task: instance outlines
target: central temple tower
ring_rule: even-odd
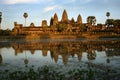
[[[61,22],[67,22],[68,20],[68,16],[66,10],[64,10],[62,15],[62,19]]]
[[[54,15],[53,25],[59,24],[58,23],[58,17],[56,13]]]

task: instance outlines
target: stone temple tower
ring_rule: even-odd
[[[77,22],[78,24],[82,24],[82,18],[80,14],[79,14],[77,18]]]
[[[43,20],[42,23],[42,27],[46,27],[47,25],[47,20]]]
[[[67,22],[68,20],[68,16],[66,10],[64,10],[62,16],[62,20],[61,21],[63,22]]]
[[[58,17],[56,13],[54,14],[53,25],[59,24],[58,23]]]

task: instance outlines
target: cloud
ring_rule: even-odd
[[[27,3],[38,3],[45,2],[54,1],[52,0],[1,0],[0,3],[3,4],[14,4]]]
[[[61,7],[57,5],[52,5],[54,6],[46,6],[48,7],[44,8],[44,12],[48,12],[56,9],[61,8]]]
[[[4,0],[3,3],[6,4],[13,4],[26,3],[35,3],[39,1],[37,0]]]

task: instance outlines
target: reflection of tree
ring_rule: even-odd
[[[27,65],[29,61],[28,60],[26,57],[24,60],[25,65],[26,64]]]
[[[96,55],[95,51],[90,50],[86,53],[88,53],[87,56],[87,57],[89,60],[93,60],[96,59]]]
[[[112,50],[112,48],[108,48],[105,52],[106,52],[106,56],[109,57],[116,56],[120,56],[120,49],[119,48],[117,49],[113,48]]]
[[[25,52],[25,57],[24,62],[27,68],[27,65],[29,61],[27,58],[26,49]]]
[[[0,65],[2,63],[2,59],[1,50],[0,48]]]
[[[2,62],[2,55],[0,53],[0,65]]]
[[[105,60],[107,61],[105,62],[110,63],[110,59],[109,58]]]

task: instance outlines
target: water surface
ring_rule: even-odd
[[[0,70],[8,70],[10,69],[12,71],[17,70],[15,69],[23,70],[29,67],[33,67],[34,65],[34,69],[38,69],[37,68],[45,65],[52,66],[56,67],[63,71],[66,70],[75,69],[80,67],[84,69],[87,69],[92,66],[94,69],[99,70],[105,71],[105,70],[109,69],[118,73],[120,72],[120,41],[118,40],[78,40],[68,40],[70,39],[62,40],[54,40],[44,39],[42,40],[30,40],[8,41],[0,41]]]

